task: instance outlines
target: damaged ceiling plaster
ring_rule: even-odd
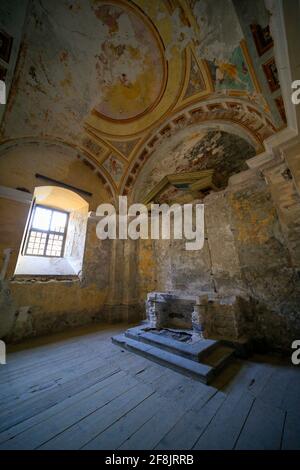
[[[118,195],[132,193],[133,185],[146,162],[153,157],[159,167],[158,148],[154,147],[163,134],[172,137],[184,119],[198,119],[201,123],[213,120],[221,121],[232,127],[236,145],[241,145],[241,156],[227,168],[219,168],[225,179],[245,167],[241,163],[258,151],[263,151],[263,141],[284,126],[282,110],[277,109],[266,78],[256,74],[256,63],[258,59],[250,29],[250,22],[265,25],[269,15],[256,0],[251,9],[247,3],[230,0],[172,0],[168,1],[126,0],[111,1],[99,0],[73,0],[59,1],[33,0],[28,3],[29,15],[26,23],[18,61],[1,130],[1,142],[6,145],[13,141],[15,145],[24,140],[59,143],[72,148],[109,189],[112,199]],[[220,164],[216,154],[209,156],[214,161],[204,163],[201,153],[208,151],[207,144],[198,137],[190,153],[183,152],[186,161],[180,165],[170,164],[175,171],[185,168],[213,167]],[[191,126],[182,136],[182,146],[193,140],[194,130]],[[230,144],[223,134],[218,138],[217,148]],[[245,131],[250,135],[250,147],[243,142]]]

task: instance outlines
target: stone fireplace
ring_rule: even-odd
[[[199,296],[185,296],[184,294],[172,293],[152,292],[147,295],[146,306],[147,319],[149,327],[158,330],[167,328],[172,329],[190,330],[194,334],[202,336],[206,338],[222,338],[232,340],[237,340],[245,334],[247,329],[241,315],[242,311],[249,309],[249,305],[246,300],[234,295],[230,296],[221,296],[213,292],[203,293]]]
[[[147,297],[146,306],[147,318],[150,324],[150,327],[159,329],[167,327],[185,329],[192,329],[192,315],[195,303],[195,298],[191,297],[186,297],[171,293],[150,292]]]

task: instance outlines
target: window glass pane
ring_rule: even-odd
[[[53,209],[36,206],[32,222],[31,229],[28,236],[28,240],[25,254],[39,256],[59,257],[63,256],[63,247],[64,235],[66,231],[67,221],[67,214]]]
[[[47,239],[43,238],[44,233],[42,232],[32,231],[29,236],[29,239],[26,254],[41,255],[45,254],[44,253],[45,244],[46,240]]]
[[[57,232],[61,232],[63,233],[65,228],[67,219],[67,215],[64,213],[53,211],[53,213],[50,230],[53,231]]]
[[[50,225],[51,215],[52,211],[51,210],[39,207],[36,207],[32,225],[33,228],[43,230],[48,230]]]

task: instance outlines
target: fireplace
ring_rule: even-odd
[[[193,297],[187,297],[171,293],[152,292],[148,294],[146,304],[147,318],[152,328],[174,328],[191,330],[193,327],[192,320],[192,316],[196,299]]]

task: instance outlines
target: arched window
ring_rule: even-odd
[[[49,186],[35,188],[34,197],[24,234],[14,275],[30,276],[34,275],[53,276],[65,275],[78,276],[82,269],[88,213],[88,203],[75,192],[59,187]]]

